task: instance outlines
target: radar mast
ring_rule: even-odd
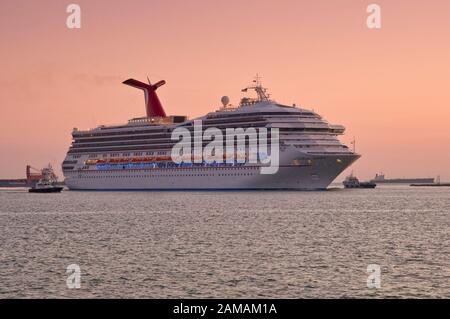
[[[262,87],[261,78],[258,73],[256,75],[252,85],[242,89],[242,92],[246,92],[249,90],[254,90],[257,94],[258,97],[255,102],[268,101],[269,101],[270,94],[267,94],[267,88]]]

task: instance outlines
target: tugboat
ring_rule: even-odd
[[[57,181],[57,177],[54,173],[52,168],[50,164],[46,168],[42,169],[42,178],[37,182],[35,186],[29,189],[30,194],[31,193],[58,193],[62,191],[63,187],[59,186],[56,185]]]
[[[352,171],[352,173],[344,180],[343,184],[345,188],[374,188],[376,187],[376,183],[370,182],[360,182],[357,177],[354,176]]]

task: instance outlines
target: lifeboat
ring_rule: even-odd
[[[123,159],[121,158],[114,158],[116,159],[111,159],[110,162],[113,163],[122,163]]]
[[[90,159],[85,161],[85,165],[92,165],[97,163],[97,160],[94,160]]]
[[[238,157],[236,156],[238,156],[240,155],[231,154],[231,159],[234,160]],[[224,162],[226,162],[227,158],[227,154],[225,153],[224,152],[223,157]]]
[[[156,159],[156,161],[166,161],[171,159],[170,156],[157,156]]]

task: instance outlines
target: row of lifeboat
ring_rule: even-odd
[[[125,158],[120,158],[98,159],[89,159],[85,161],[85,165],[109,164],[115,164],[138,163],[161,162],[163,162],[172,160],[170,156],[156,156],[154,157],[147,157]],[[187,156],[184,160],[191,160],[202,159],[198,157],[193,157]],[[244,156],[239,156],[239,155],[235,158],[240,159],[247,158]],[[224,155],[224,161],[226,158],[225,153]]]
[[[130,158],[121,158],[99,159],[89,159],[85,161],[86,165],[107,164],[131,163],[157,162],[166,161],[167,161],[171,160],[171,156],[158,156],[154,157],[150,157]]]

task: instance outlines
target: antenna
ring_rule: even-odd
[[[257,86],[261,86],[261,81],[262,77],[257,73],[255,77],[255,80],[252,82],[256,83]]]
[[[257,102],[266,101],[268,101],[270,96],[270,95],[266,93],[267,89],[263,87],[262,88],[261,80],[261,76],[258,75],[260,74],[256,74],[255,78],[253,81],[254,85],[242,89],[242,92],[247,92],[248,89],[252,89],[252,90],[256,91],[256,92],[258,96]]]
[[[351,145],[353,145],[353,153],[356,153],[356,140],[354,136],[353,141],[351,141]]]

